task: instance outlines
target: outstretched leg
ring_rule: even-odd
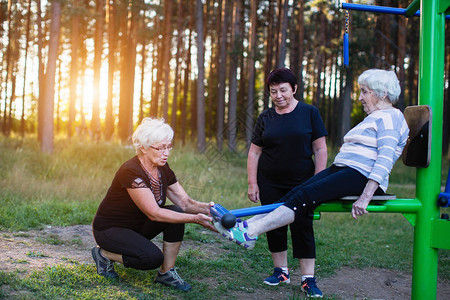
[[[308,180],[304,183],[294,188],[279,201],[284,203],[272,212],[262,217],[255,217],[247,221],[237,222],[234,228],[226,229],[219,225],[215,227],[227,238],[243,246],[248,249],[252,249],[259,234],[267,232],[294,222],[295,218],[304,218],[306,213],[313,210],[322,203],[344,196],[361,194],[367,182],[367,178],[356,170],[348,167],[338,167],[333,165],[329,168],[319,173]]]
[[[293,222],[295,218],[295,214],[293,210],[283,205],[282,205],[266,215],[262,218],[259,218],[254,221],[250,222],[247,230],[247,234],[251,237],[255,237],[261,234],[272,230],[289,224]]]

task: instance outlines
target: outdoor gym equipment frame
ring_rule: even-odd
[[[418,103],[422,106],[426,106],[430,109],[428,154],[429,160],[427,167],[416,167],[416,197],[412,199],[396,199],[371,202],[366,209],[370,212],[395,213],[402,213],[414,227],[413,256],[412,285],[411,299],[436,299],[437,283],[438,249],[450,249],[450,220],[439,219],[440,208],[437,204],[441,188],[441,178],[443,123],[444,73],[445,20],[450,11],[450,0],[415,0],[405,9],[381,8],[368,5],[343,4],[343,9],[351,10],[370,11],[382,13],[392,13],[410,17],[416,15],[420,6],[419,74],[418,83],[419,90]],[[315,219],[319,217],[320,212],[351,212],[352,203],[343,199],[321,204],[315,211]],[[237,217],[268,212],[276,208],[278,204],[274,204],[259,208],[240,209],[229,211]],[[448,180],[445,194],[449,192]]]
[[[418,101],[419,105],[428,105],[432,112],[431,132],[430,137],[431,141],[429,149],[431,158],[428,166],[424,168],[418,167],[416,173],[416,198],[388,200],[380,206],[376,202],[368,206],[367,210],[371,212],[402,212],[414,227],[412,286],[411,299],[436,299],[437,281],[438,249],[450,249],[450,221],[439,218],[440,209],[437,202],[441,189],[441,178],[443,123],[445,28],[445,20],[450,11],[450,0],[415,0],[405,9],[383,8],[366,5],[349,4],[343,3],[342,9],[353,10],[370,11],[384,13],[398,14],[410,17],[418,14],[417,10],[420,8],[419,73],[418,84],[419,92]],[[315,210],[321,212],[347,212],[351,210],[351,204],[340,201],[336,201],[323,204]]]

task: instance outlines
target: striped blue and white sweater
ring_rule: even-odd
[[[409,129],[401,111],[394,108],[376,111],[367,116],[363,121],[349,131],[344,137],[344,143],[334,161],[334,164],[340,166],[347,166],[355,169],[368,178],[373,180],[379,183],[381,189],[386,191],[388,186],[389,175],[395,162],[400,156],[407,141]]]

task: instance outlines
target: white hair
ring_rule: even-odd
[[[142,149],[148,149],[151,145],[165,141],[172,141],[174,134],[173,129],[162,119],[153,119],[148,117],[143,119],[140,125],[136,129],[133,134],[132,139],[133,145],[136,151],[136,154],[140,154]]]
[[[358,80],[358,84],[367,86],[371,90],[373,91],[378,98],[382,99],[386,96],[392,104],[395,104],[398,100],[401,90],[400,84],[397,76],[394,71],[390,71],[378,69],[370,69],[365,71],[359,76]]]

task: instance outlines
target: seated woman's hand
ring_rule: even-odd
[[[356,220],[358,216],[361,216],[368,213],[368,212],[366,209],[370,201],[370,199],[366,199],[365,197],[361,196],[360,196],[357,201],[354,202],[352,206],[352,212],[351,210],[352,216],[355,220]]]
[[[366,209],[368,206],[373,196],[379,185],[379,183],[371,179],[369,179],[362,193],[357,200],[353,203],[352,210],[352,217],[356,220],[358,216],[360,216],[369,213]]]

